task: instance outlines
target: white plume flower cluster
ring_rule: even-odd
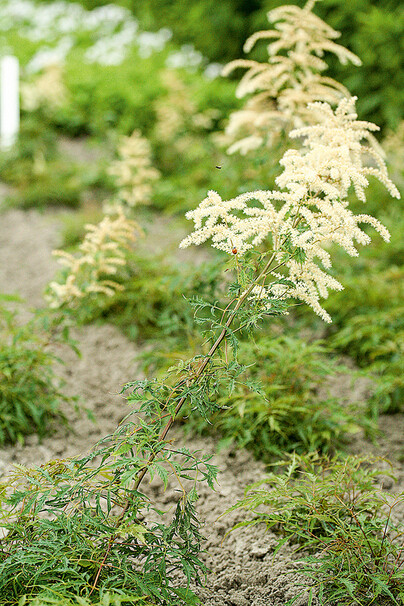
[[[145,204],[149,202],[152,189],[151,182],[159,178],[160,174],[151,164],[151,150],[149,142],[138,131],[134,131],[130,137],[123,137],[118,150],[120,158],[110,166],[110,174],[115,177],[119,192],[117,198],[104,204],[105,216],[98,225],[86,225],[86,234],[79,248],[79,254],[75,255],[59,250],[53,251],[59,262],[67,268],[63,283],[54,281],[50,283],[47,298],[51,307],[57,308],[65,304],[75,304],[78,300],[95,293],[111,296],[118,290],[123,290],[123,286],[108,277],[118,274],[118,269],[126,266],[126,253],[131,247],[131,242],[135,242],[135,233],[141,231],[136,222],[128,217],[136,204]]]
[[[45,67],[42,73],[31,82],[22,83],[20,88],[21,92],[21,103],[24,110],[33,111],[42,106],[52,109],[57,109],[67,102],[68,97],[68,93],[63,81],[63,70],[61,64],[55,63]]]
[[[126,264],[126,250],[130,249],[130,244],[135,241],[135,232],[140,231],[136,223],[126,217],[122,210],[118,209],[115,218],[107,216],[97,225],[86,225],[87,232],[79,248],[79,252],[77,256],[58,249],[53,253],[61,264],[68,269],[63,283],[52,281],[49,285],[49,291],[46,296],[51,308],[57,308],[65,304],[72,304],[94,293],[101,293],[111,297],[117,290],[123,290],[122,285],[107,277],[116,275],[119,268]]]
[[[352,188],[359,199],[365,201],[365,189],[371,174],[385,185],[392,196],[399,198],[399,192],[389,178],[384,161],[376,149],[368,145],[376,126],[368,122],[358,121],[355,109],[355,98],[341,100],[334,112],[328,103],[314,102],[308,107],[317,123],[291,132],[291,137],[303,139],[302,149],[286,151],[281,161],[284,171],[276,180],[277,185],[285,191],[263,191],[247,192],[227,201],[222,200],[218,193],[211,191],[196,209],[187,213],[186,217],[194,221],[195,231],[180,243],[181,248],[211,240],[213,246],[230,254],[242,255],[270,238],[270,252],[274,253],[275,266],[266,278],[272,281],[253,286],[249,295],[269,306],[273,298],[296,298],[310,305],[316,313],[326,321],[332,321],[320,304],[320,298],[327,298],[329,289],[340,290],[343,286],[327,272],[331,267],[331,258],[327,249],[331,243],[341,246],[350,256],[358,256],[356,244],[368,244],[371,238],[358,226],[363,223],[369,224],[378,231],[384,240],[389,241],[389,234],[386,228],[374,218],[365,214],[354,215],[348,207],[348,193]],[[274,270],[284,268],[279,272]]]
[[[136,130],[128,137],[122,137],[121,142],[118,148],[119,159],[112,163],[108,171],[109,174],[115,178],[116,185],[119,190],[118,195],[118,199],[110,204],[105,209],[107,213],[114,213],[116,207],[131,209],[139,204],[149,204],[152,191],[152,183],[160,177],[159,171],[152,166],[151,157],[151,147],[147,139],[141,136],[140,131]]]
[[[251,95],[243,109],[232,113],[226,132],[231,140],[237,139],[229,149],[229,154],[238,151],[243,154],[266,143],[270,146],[274,138],[283,130],[301,127],[310,123],[313,114],[307,109],[308,104],[317,101],[323,101],[335,106],[342,97],[350,96],[348,90],[339,83],[322,75],[328,66],[323,57],[326,52],[332,53],[344,64],[350,61],[356,65],[361,65],[360,59],[354,54],[334,41],[341,35],[311,12],[316,0],[309,0],[303,8],[293,5],[281,6],[269,12],[267,16],[269,21],[275,24],[273,30],[256,32],[247,40],[244,47],[245,52],[249,52],[259,40],[270,39],[267,49],[269,57],[267,63],[241,59],[233,61],[223,68],[223,75],[228,75],[237,68],[248,69],[239,84],[236,94],[239,98]]]
[[[73,49],[83,48],[85,61],[102,65],[119,65],[128,57],[133,47],[137,47],[140,57],[147,57],[164,49],[173,34],[168,28],[162,28],[156,32],[140,32],[137,21],[129,9],[111,3],[88,11],[77,3],[60,0],[55,0],[51,3],[42,4],[32,0],[0,0],[0,32],[18,32],[18,40],[25,38],[35,44],[43,43],[31,58],[27,66],[27,72],[36,72],[55,62],[63,63]]]

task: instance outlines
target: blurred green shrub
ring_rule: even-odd
[[[69,101],[53,112],[53,119],[56,126],[68,134],[75,136],[86,134],[102,136],[110,129],[115,129],[121,134],[130,135],[134,129],[139,129],[148,137],[156,121],[155,102],[163,103],[168,91],[162,80],[162,74],[166,72],[166,61],[169,53],[174,51],[175,47],[168,45],[163,51],[153,53],[148,57],[140,57],[135,47],[121,64],[109,66],[86,62],[81,49],[72,52],[67,61],[64,72],[64,82],[69,94]],[[222,79],[208,80],[199,72],[189,73],[180,69],[177,74],[181,79],[185,79],[188,90],[196,106],[196,111],[219,109],[221,115],[226,115],[234,105],[234,84]]]
[[[6,301],[12,302],[13,298],[2,295],[0,301],[0,445],[7,443],[23,442],[25,435],[36,433],[41,437],[47,433],[55,420],[65,423],[67,418],[61,408],[61,403],[73,401],[61,392],[61,381],[56,377],[53,366],[57,358],[47,348],[49,334],[40,330],[34,318],[22,327],[17,322],[16,313],[9,310]]]
[[[402,60],[403,53],[402,34],[404,22],[401,0],[388,0],[382,3],[371,0],[354,0],[348,3],[337,0],[324,0],[315,5],[315,12],[331,26],[342,33],[341,43],[362,58],[363,65],[360,69],[331,62],[328,75],[343,83],[353,94],[358,96],[358,107],[360,116],[381,126],[395,129],[402,118],[404,95]],[[154,31],[166,26],[173,31],[175,44],[192,44],[210,61],[224,63],[243,56],[243,45],[247,37],[257,30],[270,28],[266,16],[268,11],[282,4],[295,3],[302,7],[306,1],[278,0],[222,0],[219,4],[213,0],[183,0],[174,3],[170,0],[149,0],[145,3],[134,0],[121,0],[114,3],[130,9],[139,20],[142,29]],[[120,78],[124,70],[111,68],[109,84],[117,80],[117,95],[106,93],[104,99],[108,100],[111,110],[101,113],[96,108],[95,115],[91,118],[91,105],[85,101],[96,88],[98,66],[88,66],[81,62],[81,68],[87,75],[87,86],[79,86],[76,91],[82,94],[82,106],[79,113],[64,117],[64,125],[68,120],[70,129],[75,128],[77,132],[87,132],[88,124],[93,129],[106,119],[113,125],[120,124],[127,133],[150,122],[150,103],[141,104],[136,96],[137,87],[133,84],[141,81],[145,96],[150,102],[150,95],[154,97],[153,89],[156,85],[156,79],[145,77],[152,72],[156,73],[156,58],[140,62],[131,57],[133,71],[138,71],[138,78]],[[131,123],[124,125],[122,118],[122,100],[133,108]],[[76,0],[89,10],[108,3],[103,0]],[[142,64],[146,63],[148,68],[142,76]],[[257,58],[263,58],[257,48]],[[141,116],[142,124],[138,123]]]
[[[108,190],[109,184],[101,164],[94,166],[87,165],[63,154],[58,147],[57,142],[58,134],[54,124],[50,123],[40,110],[31,113],[22,115],[21,128],[17,142],[11,149],[0,153],[0,170],[2,180],[14,187],[11,194],[3,201],[3,207],[40,208],[47,206],[62,206],[77,208],[81,203],[83,199],[90,191],[95,197],[100,189]]]
[[[50,174],[37,179],[34,183],[25,188],[20,188],[5,200],[4,207],[17,207],[26,209],[31,208],[43,208],[47,206],[58,206],[76,208],[80,206],[84,189],[83,185],[77,177],[74,171],[68,170],[63,165],[61,172],[53,172],[57,170],[58,164],[54,164],[48,168],[51,170]]]
[[[402,305],[404,294],[404,268],[395,266],[366,275],[362,272],[357,275],[347,276],[344,282],[344,290],[331,294],[327,303],[327,308],[333,319],[333,324],[341,328],[351,318],[358,315],[368,315],[370,321],[372,315],[382,312],[389,312]],[[358,343],[358,360],[363,362],[372,358],[364,354],[360,354],[361,347]]]
[[[403,48],[402,33],[404,26],[404,13],[401,0],[389,0],[382,2],[371,0],[354,0],[348,3],[337,0],[325,0],[317,5],[315,11],[338,31],[342,32],[341,41],[362,59],[362,65],[359,69],[335,64],[330,65],[330,75],[345,84],[352,94],[358,96],[358,109],[361,119],[369,120],[384,128],[396,129],[403,118],[404,94],[403,64]]]
[[[78,50],[67,62],[65,72],[65,83],[72,101],[59,109],[55,117],[55,124],[65,132],[74,136],[86,134],[103,135],[109,129],[117,129],[120,133],[129,135],[136,127],[147,133],[151,128],[154,120],[153,101],[162,94],[158,73],[162,66],[162,58],[157,53],[146,59],[140,59],[135,50],[120,66],[102,66],[84,61],[82,53]],[[149,78],[152,72],[156,77]]]
[[[332,346],[339,350],[347,353],[357,361],[360,366],[366,368],[366,374],[373,373],[376,381],[376,386],[370,403],[374,405],[373,412],[396,412],[402,409],[404,398],[404,308],[402,304],[391,309],[385,309],[367,314],[357,314],[350,317],[331,339]]]
[[[7,183],[13,185],[25,187],[32,183],[46,171],[47,163],[54,160],[57,155],[57,136],[51,126],[42,120],[38,114],[23,115],[19,135],[16,144],[9,150],[0,152],[0,165],[1,179]]]
[[[253,30],[252,21],[253,17],[262,7],[262,0],[222,0],[219,4],[213,0],[194,0],[187,2],[182,1],[174,3],[170,0],[152,0],[146,3],[139,3],[134,0],[129,0],[128,5],[138,18],[143,28],[153,30],[163,25],[173,30],[175,41],[181,44],[191,43],[207,57],[211,60],[223,62],[240,56],[245,39]]]
[[[395,266],[383,267],[385,261],[376,255],[376,259],[368,259],[368,263],[373,269],[373,273],[360,273],[347,276],[344,281],[345,290],[340,293],[332,293],[326,307],[334,320],[330,330],[330,346],[347,354],[368,374],[373,375],[375,386],[369,403],[374,413],[380,412],[396,412],[401,409],[404,395],[404,310],[403,306],[404,294],[404,268]],[[395,240],[400,241],[400,236],[395,229]],[[381,266],[378,271],[374,266],[376,262]]]

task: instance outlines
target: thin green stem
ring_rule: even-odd
[[[217,338],[204,358],[188,387],[197,383],[202,376],[212,357],[221,344],[236,316],[237,312],[244,303],[254,287],[262,278],[266,276],[277,253],[274,252],[263,269],[257,277],[241,295],[233,309],[228,311],[230,314],[222,330]],[[170,417],[167,423],[161,433],[158,439],[158,444],[164,441],[177,416],[187,399],[187,395],[184,395],[178,402],[174,412]],[[156,457],[156,453],[151,453],[147,462],[142,470],[141,469],[133,487],[137,491],[150,465]],[[121,514],[118,519],[118,525],[130,506],[130,499],[128,499],[125,504]]]

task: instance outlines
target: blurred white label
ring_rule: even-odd
[[[19,63],[17,58],[13,56],[5,56],[0,59],[0,143],[2,149],[8,149],[15,143],[19,128],[20,115],[19,104]]]

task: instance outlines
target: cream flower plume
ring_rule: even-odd
[[[329,316],[319,303],[319,299],[327,297],[329,289],[342,289],[342,285],[325,271],[331,268],[331,258],[327,249],[330,243],[339,244],[350,256],[358,256],[357,245],[370,243],[370,237],[359,226],[366,222],[376,229],[384,240],[389,240],[389,234],[386,228],[374,218],[365,214],[354,215],[348,207],[348,193],[352,188],[359,199],[364,201],[369,174],[385,185],[392,196],[400,198],[398,190],[388,177],[385,164],[380,154],[367,145],[377,127],[371,123],[358,121],[355,109],[355,98],[341,100],[335,111],[326,103],[311,103],[308,108],[317,124],[292,131],[290,137],[303,139],[301,148],[286,151],[281,161],[284,171],[276,180],[277,185],[285,191],[258,191],[245,193],[225,202],[216,192],[211,191],[196,209],[187,213],[186,217],[194,221],[195,231],[181,242],[181,248],[211,240],[213,246],[230,254],[235,246],[238,256],[269,240],[269,250],[274,252],[276,262],[284,267],[285,274],[272,273],[273,283],[261,285],[269,297],[284,298],[294,297],[307,303],[326,321],[331,321]],[[253,289],[250,293],[262,301],[264,291]],[[287,285],[280,282],[285,276],[289,280]]]
[[[321,75],[328,67],[323,58],[325,53],[332,53],[343,63],[351,62],[356,65],[361,65],[360,59],[354,54],[334,41],[341,35],[311,12],[316,0],[309,0],[303,9],[293,5],[276,8],[268,13],[268,21],[274,23],[274,30],[256,32],[245,42],[244,51],[249,53],[258,40],[270,40],[267,49],[269,57],[267,63],[241,59],[233,61],[224,68],[223,75],[228,75],[237,68],[245,68],[247,71],[238,85],[236,96],[240,98],[250,96],[244,108],[231,114],[226,132],[230,139],[235,141],[228,151],[232,153],[238,151],[243,154],[266,143],[271,146],[273,140],[281,131],[304,126],[311,123],[312,115],[307,108],[308,104],[315,101],[324,101],[332,105],[337,104],[341,98],[350,94],[344,86],[332,79]]]
[[[50,283],[47,298],[52,308],[57,308],[65,304],[75,304],[78,299],[82,299],[92,293],[102,293],[110,297],[118,290],[122,290],[122,286],[117,282],[107,277],[117,275],[119,267],[126,265],[125,252],[135,239],[135,232],[140,231],[136,223],[128,219],[120,208],[115,217],[104,217],[98,225],[86,225],[87,232],[79,248],[79,255],[74,255],[58,249],[53,253],[61,264],[68,269],[63,283],[54,281]]]

